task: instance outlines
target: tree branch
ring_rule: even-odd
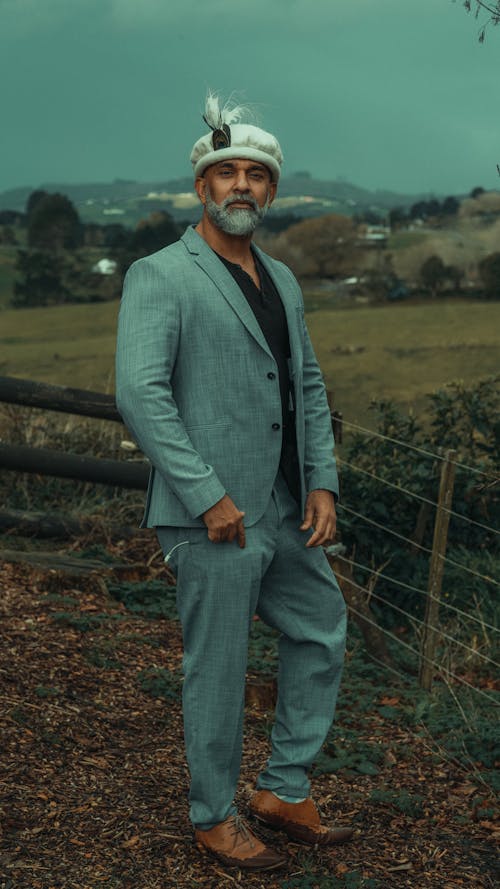
[[[479,33],[479,42],[484,43],[486,27],[490,24],[497,25],[500,21],[500,0],[498,0],[493,4],[484,0],[465,0],[464,4],[463,4],[467,12],[471,12],[472,3],[475,3],[475,18],[477,19],[482,9],[490,13],[490,18],[485,24],[481,26]]]

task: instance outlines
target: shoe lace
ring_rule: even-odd
[[[240,815],[237,814],[232,817],[231,832],[235,839],[235,845],[236,845],[238,836],[241,835],[244,841],[248,841],[252,849],[255,847],[255,842],[252,833],[243,819]]]

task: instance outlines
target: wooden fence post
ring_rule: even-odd
[[[433,543],[429,569],[428,592],[421,649],[420,672],[419,679],[421,688],[427,691],[431,690],[434,670],[433,664],[438,633],[437,627],[444,563],[443,559],[446,550],[448,530],[454,483],[456,450],[448,450],[445,455],[441,470],[439,494],[435,520]]]

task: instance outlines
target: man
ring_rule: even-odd
[[[177,603],[183,630],[184,656],[183,706],[186,752],[191,777],[190,810],[197,847],[226,863],[250,870],[280,868],[286,859],[258,839],[233,806],[241,758],[248,634],[254,612],[280,632],[278,695],[270,758],[259,777],[249,808],[253,816],[303,842],[327,844],[349,840],[351,829],[325,827],[310,796],[307,772],[331,725],[344,654],[345,605],[321,546],[334,537],[337,482],[330,417],[321,375],[305,325],[302,293],[290,270],[252,245],[253,230],[275,198],[283,155],[275,137],[254,126],[238,123],[242,109],[219,108],[217,97],[208,96],[204,119],[212,131],[197,141],[191,155],[197,193],[203,207],[202,220],[176,243],[133,264],[127,273],[120,313],[117,352],[117,401],[122,417],[153,465],[143,526],[155,527],[163,550],[177,577]]]

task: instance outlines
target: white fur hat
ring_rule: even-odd
[[[253,125],[237,123],[245,110],[242,106],[231,108],[226,104],[221,110],[218,97],[210,93],[207,97],[203,118],[212,131],[199,139],[193,147],[190,158],[195,177],[201,176],[208,166],[230,158],[240,158],[258,161],[269,168],[274,183],[279,180],[283,155],[277,139],[271,134]]]

